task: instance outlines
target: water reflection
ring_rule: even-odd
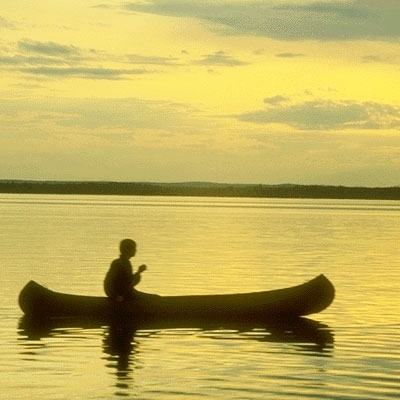
[[[329,327],[319,322],[305,318],[298,318],[286,321],[254,322],[227,321],[222,323],[218,322],[167,320],[142,321],[133,323],[125,320],[114,320],[110,322],[72,319],[48,320],[34,320],[23,317],[19,323],[20,344],[30,350],[35,343],[48,348],[53,347],[56,352],[54,360],[55,365],[63,362],[62,355],[59,351],[61,342],[67,352],[78,346],[76,340],[92,340],[91,344],[93,348],[93,340],[98,340],[101,346],[106,367],[115,378],[114,389],[114,395],[124,396],[135,391],[135,371],[141,368],[144,359],[143,348],[149,349],[148,345],[141,347],[146,340],[158,340],[158,350],[165,341],[166,353],[169,345],[168,340],[173,336],[175,341],[187,343],[187,339],[198,338],[228,342],[237,341],[239,352],[242,344],[251,341],[259,343],[262,349],[263,344],[274,343],[278,345],[275,349],[284,353],[293,352],[308,356],[331,357],[333,352],[334,335]],[[156,359],[163,355],[155,355]]]
[[[130,324],[125,321],[115,321],[105,328],[103,339],[103,351],[106,355],[107,362],[106,367],[113,369],[117,379],[115,386],[116,390],[114,394],[118,396],[126,396],[128,392],[132,392],[133,376],[132,372],[136,361],[136,357],[139,353],[138,349],[138,345],[135,340],[135,336],[137,329],[134,324]]]
[[[115,321],[106,328],[103,340],[103,347],[104,353],[108,354],[110,363],[106,366],[114,368],[118,381],[118,385],[125,385],[132,371],[139,367],[139,344],[140,338],[162,339],[165,335],[206,337],[211,340],[249,340],[261,342],[270,342],[291,344],[295,350],[307,355],[331,356],[334,340],[332,331],[325,325],[313,320],[302,318],[298,318],[288,321],[257,324],[232,322],[221,325],[214,323],[191,323],[187,321],[156,321],[139,324],[132,324],[122,320]]]
[[[44,320],[30,319],[25,316],[19,322],[19,334],[28,340],[37,340],[58,335],[66,335],[66,340],[71,328],[81,330],[104,328],[103,347],[105,352],[113,356],[118,355],[121,359],[119,364],[121,368],[129,362],[125,359],[134,349],[133,343],[136,336],[149,337],[161,336],[166,331],[178,333],[183,331],[187,334],[205,337],[212,339],[237,340],[254,340],[262,342],[291,343],[297,345],[301,350],[306,344],[316,352],[322,352],[333,347],[334,337],[332,330],[326,325],[312,319],[300,317],[281,321],[248,321],[244,322],[238,321],[206,322],[202,321],[173,319],[167,320],[145,320],[132,322],[125,319],[116,319],[110,322],[62,318],[64,319]]]
[[[111,357],[107,358],[111,361],[116,361],[117,376],[121,377],[125,376],[131,369],[130,364],[135,358],[135,354],[138,352],[137,347],[137,343],[135,343],[134,339],[137,329],[135,325],[127,323],[123,321],[115,321],[106,328],[103,340],[103,351]]]

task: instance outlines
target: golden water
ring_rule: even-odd
[[[140,399],[228,399],[394,399],[400,397],[400,293],[399,202],[313,200],[190,198],[94,196],[19,195],[3,194],[0,198],[0,253],[2,290],[0,296],[0,397],[7,399],[107,399],[120,397]],[[118,256],[118,241],[126,236],[138,241],[138,252],[132,264],[148,264],[139,290],[163,294],[221,293],[271,289],[298,284],[323,272],[335,284],[337,295],[332,307],[310,318],[321,324],[323,333],[334,337],[334,343],[315,343],[313,338],[282,331],[277,333],[267,326],[142,327],[133,332],[124,357],[114,349],[108,326],[57,326],[33,337],[18,326],[22,315],[17,304],[18,292],[28,280],[33,279],[57,291],[95,295],[102,294],[102,280],[111,260]]]

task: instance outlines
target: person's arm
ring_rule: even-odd
[[[145,271],[147,268],[147,266],[143,264],[144,265],[139,266],[138,270],[134,275],[133,273],[132,280],[132,285],[133,287],[137,285],[140,282],[141,278],[141,273]]]

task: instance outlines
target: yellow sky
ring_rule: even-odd
[[[378,186],[397,185],[400,180],[400,105],[398,90],[400,74],[398,53],[400,32],[395,16],[400,7],[396,2],[360,1],[212,1],[192,2],[182,1],[80,2],[39,0],[35,2],[5,0],[0,11],[0,103],[0,179],[38,179],[160,181],[198,180],[257,183],[280,183],[284,182]]]

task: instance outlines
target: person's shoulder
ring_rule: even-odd
[[[122,258],[118,258],[114,260],[113,260],[111,264],[111,267],[118,268],[122,268],[131,267],[131,264],[129,260]]]
[[[113,268],[120,266],[121,264],[121,260],[122,259],[118,258],[116,259],[115,259],[111,262],[110,266],[111,268],[115,267]]]

